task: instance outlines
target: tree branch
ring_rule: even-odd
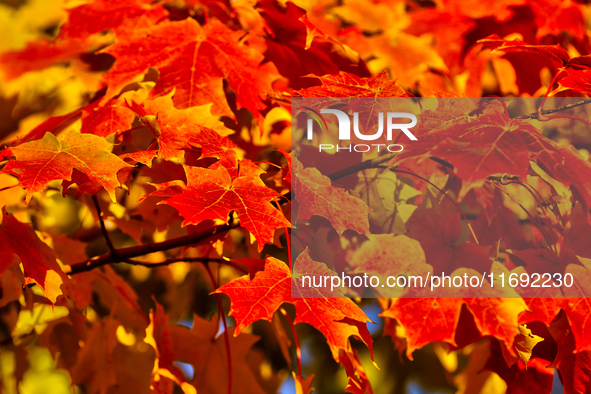
[[[152,253],[167,250],[198,243],[206,239],[239,226],[239,221],[235,221],[232,225],[225,224],[212,227],[203,231],[194,233],[160,242],[119,249],[118,249],[115,257],[110,253],[94,257],[85,261],[71,265],[69,271],[67,271],[67,266],[64,267],[68,274],[75,274],[91,270],[101,266],[117,262],[123,262],[130,259]]]
[[[180,247],[198,243],[213,236],[240,226],[239,220],[234,220],[229,224],[219,225],[203,231],[160,242],[119,249],[112,249],[115,251],[103,255],[94,257],[82,262],[73,264],[68,266],[64,266],[64,271],[68,274],[72,275],[91,270],[108,264],[121,262],[152,267],[160,265],[166,265],[178,261],[186,261],[186,259],[171,259],[158,263],[145,263],[136,261],[131,259],[151,253],[168,250]],[[360,171],[371,168],[375,168],[384,163],[394,158],[397,153],[390,153],[381,157],[364,161],[334,173],[328,177],[332,180],[336,180]],[[287,202],[291,200],[291,191],[283,195]],[[101,219],[101,226],[104,236],[107,231]],[[98,213],[100,211],[97,201],[96,203]],[[97,199],[93,195],[93,200]]]
[[[591,98],[589,98],[578,102],[554,108],[548,109],[544,109],[540,111],[533,112],[529,114],[514,117],[513,119],[537,119],[540,114],[545,115],[565,110],[584,105],[591,103]]]
[[[180,247],[198,243],[206,239],[234,228],[238,228],[240,224],[239,220],[234,220],[229,224],[219,225],[203,231],[160,242],[119,249],[115,249],[115,253],[111,252],[103,255],[94,257],[82,262],[73,264],[69,266],[64,266],[66,273],[72,275],[91,270],[112,263],[133,261],[130,264],[141,263],[130,259],[151,253],[168,250]],[[377,166],[395,157],[395,154],[388,154],[379,158],[368,160],[337,172],[329,176],[332,180],[336,180],[359,171]],[[291,191],[282,196],[288,201],[291,199]],[[142,265],[153,267],[154,264],[147,263]],[[101,227],[104,229],[104,224],[101,219]],[[103,229],[103,236],[107,230]],[[99,213],[98,204],[95,202]],[[97,199],[93,195],[93,200]],[[163,261],[161,265],[165,265]]]

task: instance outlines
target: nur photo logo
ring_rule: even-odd
[[[328,127],[325,119],[322,114],[334,115],[338,123],[338,141],[351,141],[352,137],[352,130],[354,136],[358,139],[364,141],[376,141],[382,139],[385,131],[387,141],[391,141],[399,136],[401,131],[405,135],[412,141],[417,141],[416,136],[409,130],[417,124],[417,119],[415,115],[407,112],[379,112],[377,115],[377,129],[374,133],[366,134],[362,133],[360,129],[360,123],[367,122],[368,119],[360,119],[360,112],[353,112],[353,120],[351,123],[351,117],[344,111],[336,109],[321,109],[319,113],[307,107],[303,107],[309,111],[303,112],[309,116],[306,125],[306,136],[307,140],[312,141],[314,137],[314,123],[319,124],[321,131]],[[390,152],[400,152],[404,149],[403,145],[397,143],[387,144],[382,143],[366,144],[352,144],[344,146],[339,145],[322,143],[318,145],[319,151],[341,151],[365,153],[373,149],[386,149]],[[407,119],[411,122],[404,123],[400,123],[400,119]]]

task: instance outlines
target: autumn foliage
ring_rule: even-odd
[[[575,0],[466,0],[365,0],[259,1],[177,0],[15,1],[0,3],[0,215],[0,380],[5,393],[312,393],[392,393],[417,392],[500,393],[549,393],[562,385],[565,393],[591,393],[591,284],[588,271],[591,267],[591,52],[589,26],[591,7]],[[327,153],[294,149],[291,121],[302,112],[293,98],[394,97],[439,105],[436,112],[422,107],[416,140],[398,154],[371,152],[343,165]],[[296,283],[302,275],[330,275],[335,267],[355,275],[372,272],[379,276],[411,267],[441,271],[572,273],[578,284],[543,296],[523,288],[509,288],[502,296],[484,289],[479,299],[453,289],[438,299],[425,289],[407,298],[380,291],[373,298],[327,291],[311,294]],[[315,251],[304,246],[322,242],[327,246]],[[348,109],[358,112],[375,110],[361,106]],[[499,97],[515,97],[515,104]]]

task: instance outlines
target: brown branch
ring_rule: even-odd
[[[517,116],[512,119],[537,119],[539,115],[545,115],[562,111],[566,110],[591,103],[591,98],[589,98],[578,102],[561,106],[555,108],[547,109],[530,113],[531,114]]]
[[[212,227],[203,231],[194,233],[160,242],[119,249],[118,248],[116,257],[110,253],[94,257],[85,261],[78,263],[69,266],[70,270],[66,273],[71,274],[75,274],[91,270],[101,266],[117,262],[124,262],[130,259],[152,253],[167,250],[198,243],[213,236],[224,232],[239,226],[239,222],[235,221],[232,225],[225,224]]]
[[[230,224],[226,224],[215,226],[209,229],[160,242],[119,249],[114,249],[115,253],[112,252],[91,258],[85,261],[63,267],[66,273],[71,275],[92,270],[99,267],[113,263],[126,262],[133,264],[149,266],[164,265],[174,262],[169,260],[159,263],[143,263],[130,259],[152,253],[167,250],[198,243],[211,237],[229,230],[240,226],[239,220],[233,220]],[[396,154],[392,153],[375,159],[367,160],[337,172],[328,176],[332,180],[336,180],[359,171],[371,168],[376,168],[381,164],[386,162],[394,158]],[[292,196],[290,191],[283,195],[286,201],[290,201]],[[104,228],[103,235],[107,232],[101,219],[101,227]],[[100,211],[97,204],[97,209]]]
[[[234,220],[229,224],[219,225],[203,231],[160,242],[119,249],[104,255],[94,257],[82,262],[73,264],[63,268],[67,273],[72,275],[91,270],[111,263],[126,262],[133,258],[156,252],[163,251],[198,243],[217,234],[239,227],[240,224],[238,220]],[[368,160],[330,175],[331,180],[335,180],[356,172],[374,167],[393,158],[396,154],[388,154],[376,159]],[[291,191],[282,195],[287,201],[291,200]],[[102,231],[105,235],[106,229]],[[101,222],[102,227],[105,224]]]

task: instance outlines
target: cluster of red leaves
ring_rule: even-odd
[[[357,188],[357,178],[332,179],[314,167],[314,154],[303,164],[288,153],[290,97],[443,97],[497,95],[578,96],[591,94],[591,64],[585,25],[586,6],[573,1],[372,1],[275,2],[99,0],[70,8],[55,37],[34,40],[0,53],[0,79],[15,91],[49,72],[64,73],[81,84],[79,102],[53,111],[51,101],[41,108],[52,116],[31,128],[23,115],[17,138],[5,138],[0,152],[8,196],[0,195],[3,212],[0,233],[1,308],[6,331],[1,344],[15,360],[15,379],[20,382],[29,368],[27,350],[34,346],[46,347],[74,384],[91,393],[144,392],[252,393],[273,392],[280,382],[273,377],[250,330],[258,320],[268,320],[262,340],[274,340],[291,368],[292,337],[298,366],[293,373],[298,393],[311,393],[314,383],[302,374],[298,336],[294,325],[308,323],[325,337],[333,359],[342,364],[348,376],[347,393],[374,393],[354,337],[373,353],[369,319],[357,303],[334,292],[308,298],[293,277],[330,274],[328,260],[302,252],[290,271],[288,229],[296,219],[326,238],[355,233],[365,240],[352,252],[335,246],[331,259],[345,261],[354,272],[382,271],[366,254],[383,253],[401,267],[409,261],[445,270],[461,269],[466,260],[476,261],[482,272],[502,263],[505,270],[534,265],[556,273],[588,269],[591,163],[572,146],[591,148],[588,135],[574,136],[558,129],[550,140],[531,120],[554,121],[562,116],[546,109],[529,116],[510,116],[495,100],[424,111],[416,145],[385,164],[398,165],[397,180],[417,192],[389,212],[367,208],[375,194]],[[435,342],[451,354],[469,354],[471,367],[447,369],[449,383],[470,394],[490,388],[490,370],[503,379],[510,392],[550,392],[555,367],[567,392],[590,392],[591,338],[589,289],[580,288],[559,299],[539,299],[527,294],[511,298],[429,298],[380,299],[384,334],[392,338],[395,348],[412,360],[414,351]],[[299,198],[318,202],[292,219],[287,197],[293,186]],[[60,213],[51,212],[55,200],[75,205],[71,224],[56,225]],[[35,92],[32,99],[22,92],[16,101],[29,114],[39,111],[44,92]],[[236,328],[227,327],[221,293],[229,296]],[[219,320],[200,318],[212,313],[207,300],[215,298]],[[146,280],[136,266],[150,267],[158,278]],[[187,376],[176,362],[191,363],[194,376]],[[383,238],[385,226],[396,227],[397,237]],[[354,170],[388,171],[352,163]],[[22,195],[7,179],[16,179],[27,195]],[[176,324],[189,313],[191,328]],[[472,237],[462,236],[470,216]],[[567,126],[581,122],[568,114]],[[313,221],[318,215],[328,219],[328,224]]]

